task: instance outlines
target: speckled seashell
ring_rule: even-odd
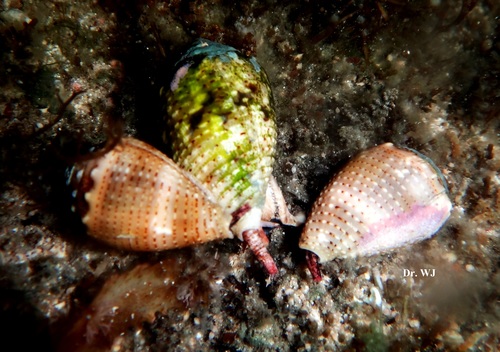
[[[229,230],[231,216],[215,202],[212,196],[208,193],[190,176],[178,167],[173,161],[151,146],[132,138],[123,138],[117,146],[103,156],[76,165],[72,170],[70,179],[75,189],[74,193],[78,210],[87,229],[88,234],[111,245],[130,250],[141,251],[156,251],[193,245],[218,239],[233,238],[232,234]]]
[[[299,246],[317,255],[319,262],[325,262],[333,259],[375,254],[428,238],[438,231],[450,215],[452,205],[447,195],[447,191],[441,174],[431,161],[410,150],[396,148],[392,143],[386,143],[363,152],[353,159],[335,176],[316,201],[301,236]],[[313,267],[311,271],[315,276]]]
[[[166,121],[170,131],[170,136],[165,136],[165,140],[172,148],[174,161],[200,181],[217,199],[218,203],[234,216],[231,229],[236,236],[248,243],[259,259],[271,274],[278,272],[274,262],[260,242],[265,236],[260,224],[269,179],[271,175],[274,158],[276,138],[275,114],[272,105],[272,96],[266,75],[255,59],[245,57],[238,51],[231,47],[201,39],[192,46],[177,64],[177,70],[169,88],[162,91],[166,99]]]

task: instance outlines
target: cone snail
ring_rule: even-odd
[[[147,144],[132,138],[123,138],[116,147],[101,157],[77,164],[72,168],[70,178],[75,191],[76,205],[89,234],[94,237],[111,245],[128,250],[146,251],[163,250],[188,246],[214,240],[234,237],[228,228],[232,218],[195,179],[181,169],[170,159],[154,148]]]
[[[275,113],[272,104],[272,95],[266,74],[254,58],[248,58],[232,47],[200,39],[186,53],[176,65],[177,71],[169,87],[161,92],[166,101],[165,120],[171,134],[164,136],[165,142],[171,146],[174,161],[191,174],[214,195],[220,205],[233,215],[231,229],[235,236],[246,242],[271,276],[277,273],[277,268],[266,248],[268,240],[261,226],[261,219],[274,160],[276,137]]]
[[[375,254],[428,238],[435,234],[449,217],[452,205],[447,193],[444,178],[433,162],[412,150],[396,148],[392,143],[385,143],[361,153],[347,164],[330,182],[317,199],[305,224],[299,243],[300,247],[307,250],[307,261],[314,280],[319,281],[321,277],[317,264],[335,259]]]

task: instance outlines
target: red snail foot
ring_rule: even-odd
[[[269,241],[262,228],[257,229],[253,229],[247,230],[242,233],[244,242],[248,244],[248,245],[259,261],[264,267],[268,273],[268,274],[272,276],[277,274],[278,270],[276,265],[273,259],[266,248]]]
[[[306,259],[308,267],[314,281],[315,282],[320,282],[322,279],[321,273],[319,267],[318,260],[318,256],[314,253],[310,251],[306,251]]]

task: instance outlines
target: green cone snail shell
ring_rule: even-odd
[[[238,51],[231,47],[201,39],[192,46],[177,64],[177,70],[169,88],[162,91],[166,100],[166,114],[165,119],[171,131],[170,136],[165,136],[166,142],[172,146],[174,161],[200,181],[217,199],[218,203],[234,216],[231,229],[236,236],[248,243],[251,248],[270,274],[275,274],[277,269],[266,248],[267,239],[260,225],[268,185],[274,160],[276,137],[275,114],[272,105],[272,96],[267,77],[263,70],[253,58],[246,58]]]

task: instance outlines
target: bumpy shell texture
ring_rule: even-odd
[[[170,159],[154,148],[133,138],[124,138],[116,147],[103,156],[75,166],[72,171],[71,179],[74,186],[78,209],[90,235],[111,245],[126,249],[140,251],[152,251],[183,247],[219,239],[234,237],[229,230],[231,218],[197,182],[183,171]]]
[[[264,204],[267,186],[274,160],[276,134],[275,115],[272,105],[272,97],[266,74],[253,58],[247,58],[234,48],[205,40],[198,40],[181,59],[177,65],[178,69],[169,89],[164,92],[167,101],[166,118],[170,131],[170,140],[165,136],[166,142],[172,145],[174,160],[203,184],[217,197],[219,203],[231,213],[246,204],[255,209],[261,209]]]
[[[334,259],[374,254],[428,238],[438,231],[450,215],[452,205],[448,197],[441,174],[431,162],[409,150],[397,148],[389,142],[363,152],[353,159],[337,174],[323,191],[315,203],[304,229],[299,243],[300,247],[316,254],[322,263]]]
[[[253,58],[246,58],[235,48],[201,39],[190,48],[177,65],[177,71],[168,90],[160,92],[166,97],[166,115],[165,119],[170,130],[170,140],[164,136],[166,142],[172,146],[174,160],[185,170],[194,176],[216,197],[219,204],[232,214],[231,231],[242,240],[246,242],[270,275],[276,274],[278,270],[266,248],[268,241],[260,224],[269,180],[274,160],[276,137],[275,114],[272,105],[272,95],[266,74]]]

